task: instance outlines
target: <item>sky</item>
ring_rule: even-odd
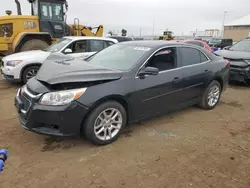
[[[93,26],[103,25],[105,34],[106,33],[111,30],[116,32],[125,29],[128,31],[128,35],[132,35],[137,36],[141,34],[144,35],[161,35],[164,30],[167,29],[173,31],[175,35],[186,35],[195,30],[202,31],[206,29],[217,29],[221,30],[224,16],[224,11],[227,10],[225,22],[226,23],[246,15],[250,14],[250,0],[172,0],[68,0],[69,6],[67,24],[73,24],[75,17],[79,18],[82,25],[95,27]],[[16,12],[16,6],[14,0],[5,0],[4,4],[1,4],[0,9],[1,15],[5,15],[5,10],[12,10],[14,15]],[[21,4],[23,14],[30,15],[30,6],[27,0],[19,0]]]

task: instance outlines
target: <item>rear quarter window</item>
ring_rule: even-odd
[[[186,66],[193,65],[208,61],[209,59],[199,50],[194,48],[188,47],[181,47],[180,50],[181,62],[181,66]]]

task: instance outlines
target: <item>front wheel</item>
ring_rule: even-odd
[[[26,42],[21,46],[20,51],[21,52],[35,50],[41,50],[46,48],[50,45],[48,43],[42,40],[37,39],[33,39],[31,40],[30,40]]]
[[[25,85],[28,81],[28,80],[36,76],[38,71],[39,71],[40,66],[34,65],[36,66],[30,66],[26,68],[25,69],[22,74],[22,81]]]
[[[85,122],[84,122],[82,131],[86,138],[88,140],[94,144],[99,145],[104,145],[109,144],[116,140],[119,136],[127,121],[127,116],[126,112],[124,108],[120,103],[113,101],[109,101],[104,103],[103,103],[96,107],[90,114]]]
[[[204,109],[209,110],[215,108],[219,101],[221,96],[221,91],[222,91],[220,83],[217,81],[215,80],[211,82],[205,91],[199,104],[200,107]]]

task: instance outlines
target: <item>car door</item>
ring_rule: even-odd
[[[181,99],[183,104],[184,103],[191,102],[197,100],[203,93],[205,89],[205,83],[211,72],[209,64],[210,64],[210,60],[206,54],[197,48],[191,47],[179,47],[181,70],[181,71],[183,79],[183,96]]]
[[[131,96],[130,101],[133,106],[134,113],[135,119],[143,119],[153,115],[159,114],[159,113],[172,110],[179,105],[175,103],[179,100],[174,97],[176,93],[180,91],[181,81],[181,75],[178,68],[178,64],[177,51],[175,47],[170,48],[165,48],[155,53],[145,64],[138,72],[135,78],[133,85],[135,86],[136,90]],[[157,75],[139,76],[140,72],[147,67],[154,67],[159,69],[159,74]]]

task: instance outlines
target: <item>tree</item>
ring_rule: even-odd
[[[123,29],[122,29],[121,33],[122,31],[122,36],[126,36],[127,34],[127,30]]]

